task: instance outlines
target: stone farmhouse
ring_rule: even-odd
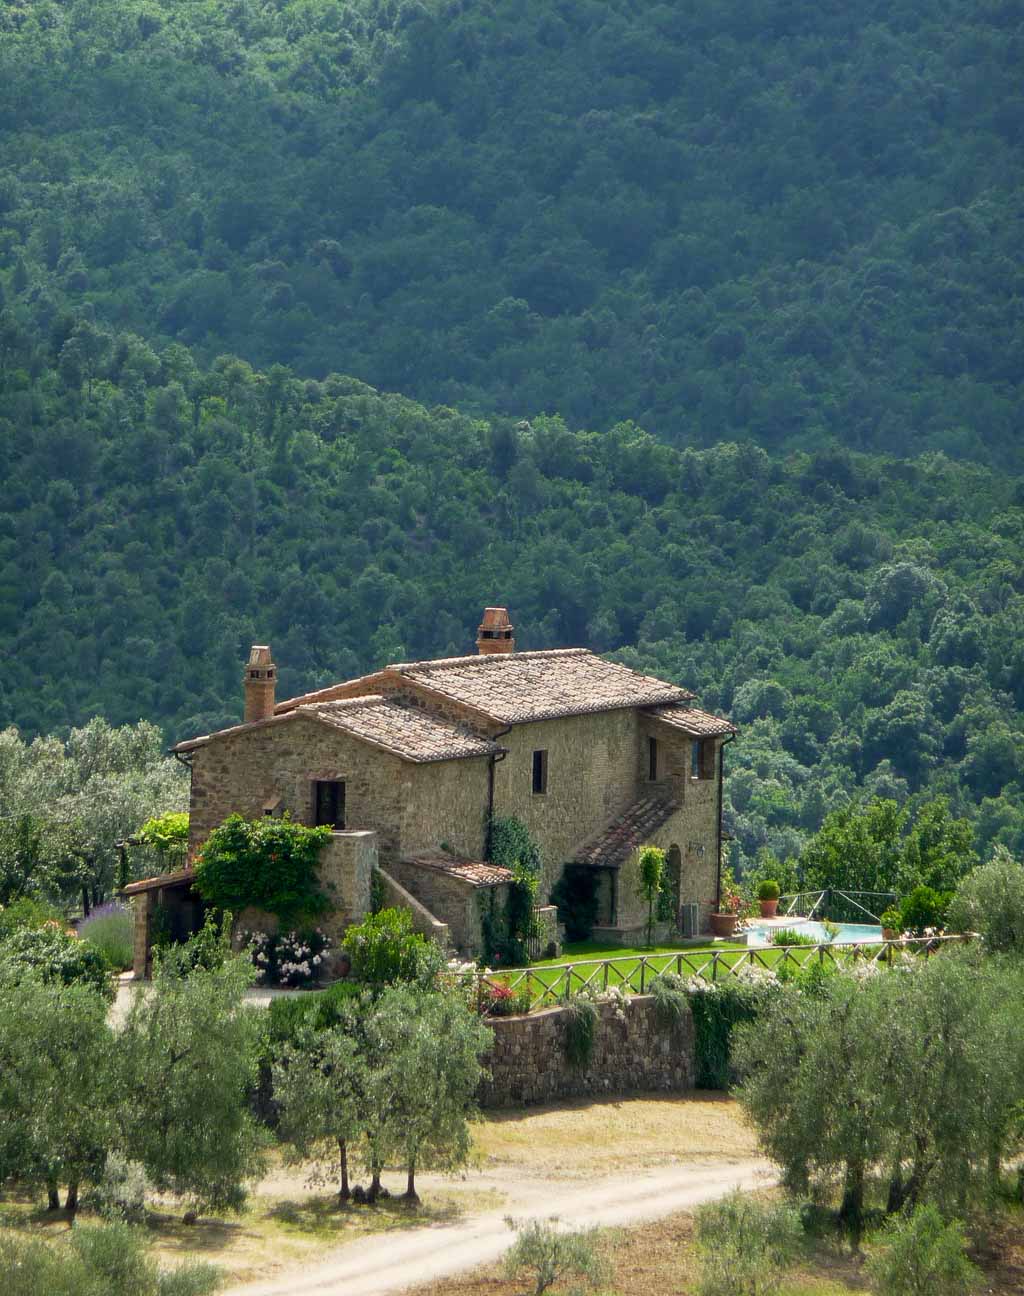
[[[190,860],[213,828],[234,812],[249,818],[287,813],[297,821],[333,829],[320,863],[321,884],[336,904],[331,926],[339,931],[369,910],[371,872],[377,868],[389,902],[411,908],[418,929],[443,938],[467,956],[481,952],[481,914],[507,887],[512,875],[486,858],[491,817],[518,816],[541,851],[543,865],[538,916],[548,927],[543,941],[558,935],[549,892],[567,868],[592,887],[598,908],[593,937],[613,943],[635,944],[647,919],[635,872],[637,847],[650,842],[666,849],[669,882],[682,929],[694,935],[705,928],[719,898],[723,748],[736,732],[728,721],[695,708],[693,693],[577,648],[517,653],[507,610],[488,607],[478,632],[477,655],[391,665],[371,674],[279,702],[270,647],[254,646],[244,675],[245,709],[242,724],[176,744],[174,754],[191,765]],[[153,906],[194,906],[190,868],[125,888],[136,897],[136,971],[145,969]],[[259,925],[260,915],[241,915],[247,926]]]

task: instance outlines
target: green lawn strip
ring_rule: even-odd
[[[503,982],[518,990],[529,988],[533,1004],[551,1004],[590,985],[599,990],[621,988],[633,994],[645,989],[653,978],[665,972],[677,973],[685,978],[699,975],[708,980],[728,973],[739,962],[746,962],[747,945],[722,942],[637,948],[607,947],[591,942],[567,946],[561,958],[539,961],[526,969],[513,969],[492,975],[490,980]],[[772,969],[784,956],[782,948],[758,947],[755,965]],[[817,947],[795,947],[789,950],[790,957],[802,962],[817,955]]]

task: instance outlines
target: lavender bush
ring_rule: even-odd
[[[130,969],[133,961],[132,913],[119,901],[110,901],[94,909],[88,918],[83,919],[78,926],[78,936],[100,955],[111,970],[120,971]]]

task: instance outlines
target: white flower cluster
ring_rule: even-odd
[[[244,931],[240,934],[242,948],[248,948],[257,973],[257,981],[264,981],[268,978],[271,966],[271,939],[267,933],[260,931]]]
[[[318,928],[315,934],[317,939],[311,943],[294,930],[279,938],[277,948],[277,962],[278,980],[283,985],[299,985],[314,978],[323,962],[325,954],[330,947],[330,941],[324,932]]]

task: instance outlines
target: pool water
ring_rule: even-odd
[[[756,925],[747,930],[747,946],[767,946],[772,944],[772,932],[784,927],[810,937],[816,942],[828,943],[831,938],[822,923],[810,920],[794,919],[780,923]],[[838,925],[839,931],[834,939],[834,943],[866,943],[879,942],[883,939],[881,925],[853,924],[843,923]]]

